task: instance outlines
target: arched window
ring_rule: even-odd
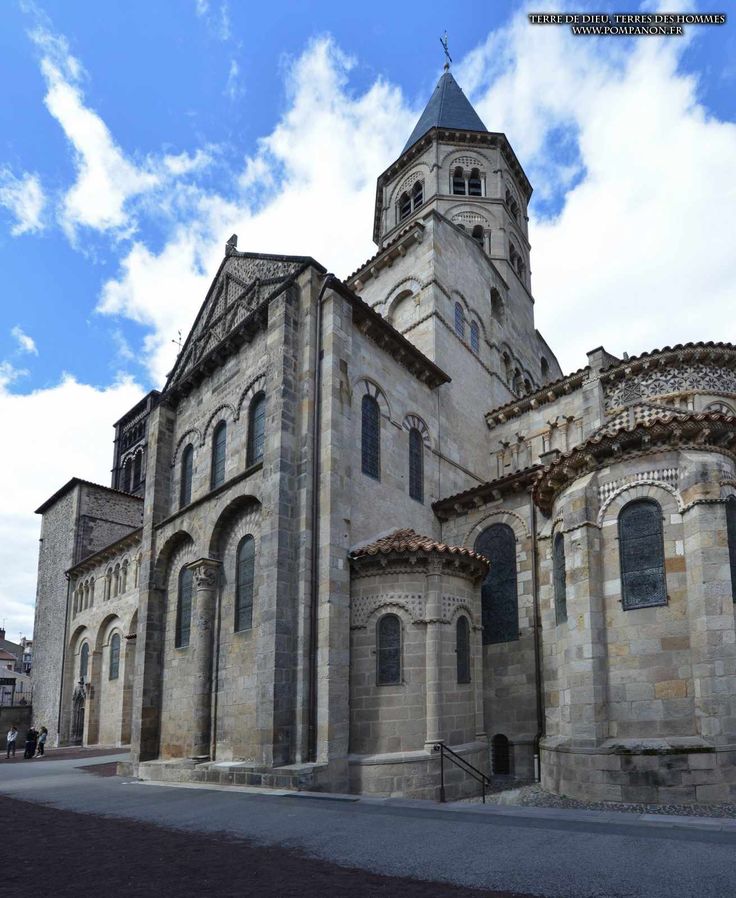
[[[110,644],[109,671],[109,679],[112,680],[117,679],[119,675],[120,651],[121,640],[119,634],[115,633],[112,637]]]
[[[399,221],[403,220],[411,214],[412,208],[412,203],[410,195],[406,190],[399,198]]]
[[[522,378],[520,370],[517,367],[514,372],[513,378],[512,389],[517,395],[521,395],[522,389]]]
[[[470,327],[470,343],[472,351],[477,354],[480,349],[480,332],[478,323],[476,321],[472,321]]]
[[[423,194],[423,181],[417,181],[412,190],[412,209],[415,210],[419,208],[424,203]]]
[[[394,614],[385,614],[377,621],[377,685],[401,684],[401,622],[398,616]]]
[[[508,738],[504,735],[500,734],[496,734],[493,738],[491,743],[492,763],[492,773],[496,775],[510,775],[510,746]]]
[[[184,567],[179,572],[175,640],[176,648],[188,646],[190,639],[193,581],[193,575],[191,569]]]
[[[542,380],[546,382],[549,378],[549,371],[550,369],[548,360],[543,356],[542,356],[540,361]]]
[[[361,449],[362,463],[362,472],[380,481],[380,409],[377,400],[372,396],[365,394],[362,399],[361,411],[362,415]]]
[[[524,391],[527,395],[528,394],[533,391],[532,390],[532,386],[531,382],[528,378],[524,378],[523,384],[524,386]]]
[[[475,168],[471,171],[468,183],[468,194],[471,196],[475,196],[480,197],[482,194],[482,184],[479,170]]]
[[[237,549],[236,568],[235,630],[240,631],[252,628],[253,599],[254,589],[255,545],[252,535],[248,535],[240,541]]]
[[[80,658],[79,675],[80,679],[86,680],[88,675],[89,661],[89,645],[86,641],[81,647]]]
[[[225,422],[221,420],[216,427],[213,434],[212,443],[211,478],[210,488],[213,489],[221,485],[225,479],[227,426]]]
[[[249,410],[249,428],[247,458],[248,467],[263,460],[265,437],[266,398],[264,392],[260,392],[252,398]]]
[[[121,567],[121,585],[120,590],[123,594],[127,591],[128,585],[128,576],[129,564],[127,558],[123,563]],[[94,584],[92,582],[90,593],[91,601],[93,598]]]
[[[462,306],[460,302],[456,302],[454,308],[454,326],[456,334],[460,337],[464,339],[464,318]]]
[[[556,625],[567,621],[566,586],[566,568],[564,542],[564,537],[562,533],[558,533],[554,538],[553,547],[553,577]]]
[[[120,568],[119,564],[115,566],[113,573],[112,588],[112,593],[113,597],[117,597],[120,591]]]
[[[492,525],[482,532],[475,543],[475,551],[485,556],[491,562],[489,571],[482,585],[481,599],[482,604],[483,644],[493,644],[518,640],[519,633],[516,561],[516,538],[513,530],[506,524],[499,523]]]
[[[409,489],[410,497],[420,502],[423,502],[423,483],[424,479],[423,466],[423,440],[422,435],[417,428],[411,428],[409,432]]]
[[[453,173],[452,184],[452,193],[455,195],[466,195],[466,183],[462,167],[456,167]]]
[[[471,236],[480,247],[484,249],[484,233],[482,225],[475,225],[472,230]]]
[[[123,470],[123,479],[122,488],[124,492],[131,492],[132,483],[133,461],[130,456],[125,462]]]
[[[728,542],[732,590],[732,597],[734,602],[736,602],[736,496],[730,496],[726,501],[727,542]]]
[[[493,319],[500,323],[502,323],[504,319],[504,305],[503,300],[499,292],[494,287],[491,291],[491,312]]]
[[[188,444],[183,451],[181,460],[180,471],[180,509],[191,503],[192,489],[193,467],[193,454],[194,450],[192,445]]]
[[[503,356],[504,374],[507,384],[511,385],[512,377],[512,364],[511,359],[508,353],[504,352]]]
[[[655,501],[650,499],[633,500],[621,510],[618,521],[619,546],[621,575],[622,603],[624,610],[667,604],[667,600],[661,506]]]
[[[133,480],[132,487],[134,491],[140,487],[142,479],[142,466],[143,454],[141,450],[135,454],[133,469]]]
[[[105,579],[104,600],[109,600],[112,595],[112,570],[108,569],[105,575]]]
[[[470,629],[467,617],[462,615],[457,619],[456,630],[456,652],[457,684],[466,684],[471,682],[470,655]]]

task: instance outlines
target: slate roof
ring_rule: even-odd
[[[423,552],[456,555],[488,563],[485,557],[465,547],[459,546],[453,546],[439,542],[430,537],[420,535],[411,528],[399,529],[388,535],[366,545],[360,546],[349,554],[351,558],[359,558],[369,556],[385,555],[397,552]]]
[[[486,132],[488,130],[449,71],[444,71],[428,103],[402,151],[405,152],[425,134],[434,127],[449,129]]]

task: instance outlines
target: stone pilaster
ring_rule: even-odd
[[[602,537],[600,529],[590,520],[594,510],[586,503],[585,484],[581,484],[582,488],[566,498],[569,520],[580,522],[566,534],[567,565],[568,651],[568,678],[570,709],[570,740],[573,745],[583,747],[596,745],[608,737],[607,694],[608,684],[606,650],[604,591],[602,571]]]
[[[195,758],[210,758],[212,670],[214,622],[220,562],[207,558],[201,558],[190,565],[193,575],[194,586],[190,643],[192,722],[192,741],[191,756]]]
[[[699,735],[716,744],[736,743],[736,635],[728,547],[726,537],[726,516],[724,504],[707,502],[693,505],[683,512],[687,569],[687,588],[696,726]]]
[[[426,582],[426,675],[426,743],[430,746],[442,739],[442,693],[441,670],[442,627],[444,626],[441,617],[442,573],[441,562],[432,560],[427,573]]]

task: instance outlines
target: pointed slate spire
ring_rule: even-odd
[[[440,79],[425,109],[410,136],[402,152],[406,151],[434,126],[449,129],[487,132],[486,128],[450,72],[446,70]]]

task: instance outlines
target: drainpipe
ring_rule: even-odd
[[[321,470],[320,446],[321,442],[321,393],[322,371],[322,304],[325,291],[335,279],[333,274],[326,273],[316,302],[314,339],[315,351],[314,410],[312,440],[312,462],[311,545],[310,574],[309,618],[308,711],[308,736],[307,757],[309,761],[317,761],[317,681],[319,578],[319,527],[320,507],[319,494]]]
[[[532,565],[532,584],[534,631],[535,686],[536,694],[537,732],[534,743],[534,771],[535,779],[538,783],[541,779],[540,760],[540,742],[545,734],[545,715],[543,691],[541,645],[541,617],[539,603],[538,574],[538,553],[536,508],[533,497],[529,492],[530,510]]]

